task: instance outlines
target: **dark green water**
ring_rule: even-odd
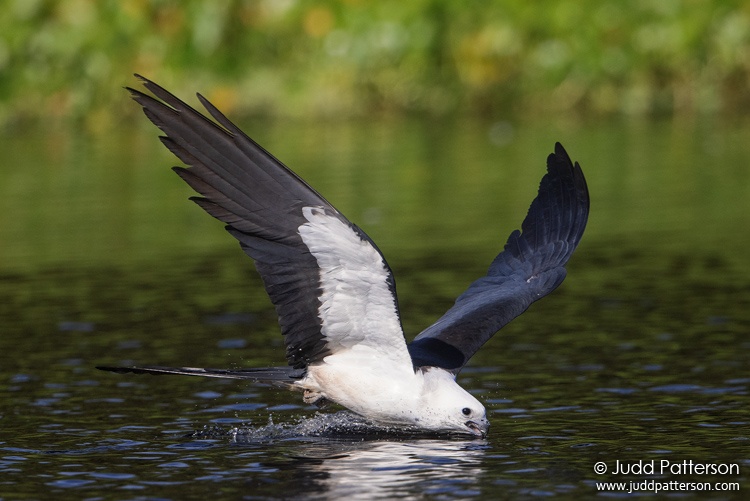
[[[666,123],[552,124],[411,121],[370,123],[244,124],[252,135],[305,178],[378,243],[395,271],[405,329],[410,338],[443,313],[468,283],[481,274],[523,218],[544,170],[544,160],[558,139],[585,169],[593,201],[589,226],[562,287],[499,333],[460,375],[460,382],[486,404],[493,427],[487,440],[410,436],[361,428],[338,408],[321,411],[305,406],[297,394],[232,382],[186,378],[122,376],[95,371],[96,364],[153,364],[222,367],[283,364],[283,349],[274,312],[249,261],[218,223],[185,200],[191,191],[167,168],[175,163],[157,141],[155,129],[109,131],[96,138],[49,132],[5,135],[0,141],[0,397],[0,499],[128,499],[411,498],[597,496],[597,481],[736,482],[740,491],[704,493],[687,490],[670,494],[705,499],[743,498],[750,483],[750,124],[690,120]],[[661,461],[738,465],[724,476],[658,470]],[[617,461],[628,465],[657,463],[654,474],[616,474]],[[595,474],[595,463],[604,461],[609,473]]]

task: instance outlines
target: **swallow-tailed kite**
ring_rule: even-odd
[[[191,199],[212,216],[227,224],[226,228],[253,260],[278,314],[281,331],[285,338],[287,367],[223,369],[148,367],[98,367],[115,372],[189,375],[271,382],[302,391],[305,403],[335,402],[377,423],[409,426],[430,431],[486,436],[489,425],[483,404],[456,383],[456,376],[480,347],[505,325],[559,285],[566,275],[565,265],[581,239],[588,218],[589,196],[583,173],[558,142],[547,160],[547,170],[520,230],[511,233],[502,252],[491,263],[487,275],[474,281],[443,316],[407,344],[404,338],[392,272],[375,243],[298,176],[240,130],[199,93],[198,98],[215,123],[155,83],[136,75],[156,98],[131,88],[127,88],[151,121],[165,134],[160,141],[189,167],[174,167],[175,172],[202,196]]]

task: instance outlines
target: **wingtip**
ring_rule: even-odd
[[[127,86],[123,88],[130,94],[131,98],[135,99],[136,100],[145,94],[139,90],[129,86]]]
[[[551,163],[555,161],[561,161],[572,166],[572,162],[567,152],[563,146],[560,142],[555,142],[554,152],[548,158],[548,163]]]
[[[149,85],[153,85],[153,82],[149,79],[145,77],[138,73],[134,73],[133,75],[136,79],[140,81],[141,84],[148,88]]]

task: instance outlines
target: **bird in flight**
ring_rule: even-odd
[[[304,402],[320,404],[332,401],[378,424],[404,426],[434,432],[485,437],[490,427],[483,404],[456,383],[456,376],[485,342],[533,303],[558,287],[566,276],[565,266],[581,238],[588,218],[589,196],[584,175],[558,142],[547,160],[547,170],[520,230],[512,231],[501,253],[492,262],[486,275],[474,281],[443,316],[407,343],[402,329],[393,274],[380,250],[370,238],[297,175],[240,130],[204,97],[196,95],[215,123],[155,83],[136,74],[153,96],[128,87],[131,97],[142,106],[146,116],[164,133],[161,142],[188,167],[174,167],[175,172],[201,196],[190,198],[212,216],[224,222],[229,233],[238,240],[245,253],[252,258],[275,307],[285,341],[288,366],[260,368],[227,369],[101,366],[97,368],[120,373],[172,374],[248,380],[278,384],[303,392]]]

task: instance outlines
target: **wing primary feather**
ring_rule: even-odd
[[[211,215],[227,224],[227,231],[240,242],[242,248],[254,261],[277,312],[287,347],[287,357],[290,364],[299,369],[325,356],[327,352],[318,311],[319,270],[315,259],[299,237],[298,228],[307,221],[301,213],[304,206],[327,206],[331,213],[338,214],[322,197],[279,161],[245,135],[204,98],[200,95],[199,100],[220,125],[213,122],[169,92],[140,75],[136,75],[154,97],[128,87],[132,98],[143,107],[145,115],[165,133],[161,139],[165,146],[188,166],[173,169],[181,178],[202,196],[191,199]]]
[[[562,145],[556,142],[554,152],[547,157],[547,172],[541,180],[537,196],[531,204],[520,230],[515,230],[510,234],[502,252],[493,260],[486,275],[473,282],[448,311],[432,325],[419,334],[408,346],[415,367],[436,366],[457,374],[479,348],[504,326],[527,309],[533,302],[550,293],[561,284],[566,275],[565,266],[580,241],[587,222],[590,205],[588,191],[583,173],[578,163],[573,164]]]
[[[243,132],[201,94],[196,96],[213,121],[160,86],[139,75],[135,75],[152,95],[127,87],[132,98],[142,106],[145,114],[163,133],[160,141],[188,167],[174,167],[175,172],[201,196],[190,198],[209,214],[225,223],[227,231],[238,240],[245,253],[252,258],[278,315],[281,331],[285,338],[287,360],[292,367],[302,369],[330,355],[334,347],[365,343],[393,346],[394,358],[410,364],[401,328],[392,273],[380,251],[364,232],[350,222],[301,178]],[[358,328],[346,329],[336,328],[326,323],[326,317],[334,324],[347,308],[369,312],[377,321],[358,322]],[[370,303],[367,292],[373,287],[385,292],[386,300],[376,304]],[[341,280],[360,294],[341,294],[334,285]],[[314,225],[308,216],[312,210],[318,215]],[[302,238],[303,228],[311,243]],[[331,263],[328,270],[320,262]],[[329,312],[332,303],[338,310]],[[329,280],[327,289],[324,278]]]

